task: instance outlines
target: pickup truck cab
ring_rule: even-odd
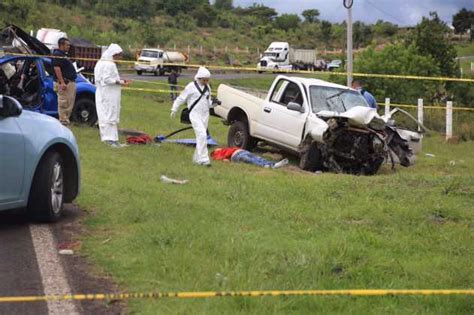
[[[406,166],[412,163],[411,153],[405,140],[395,136],[397,130],[386,125],[387,121],[378,115],[375,110],[370,108],[364,98],[358,91],[336,84],[317,79],[284,76],[280,75],[274,81],[266,96],[254,91],[244,91],[222,84],[218,88],[218,98],[223,104],[215,108],[215,113],[231,126],[228,133],[228,145],[252,150],[259,140],[271,145],[300,156],[300,168],[311,171],[323,169],[358,174],[374,174],[389,154],[386,144],[402,146],[404,150],[396,150],[406,154],[400,158]]]

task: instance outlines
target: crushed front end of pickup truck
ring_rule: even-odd
[[[322,135],[322,142],[313,141],[314,149],[312,154],[316,154],[319,162],[312,165],[322,170],[338,173],[344,173],[360,175],[372,175],[376,173],[385,161],[391,162],[393,169],[396,161],[406,168],[414,163],[415,157],[407,139],[401,136],[397,128],[388,124],[379,116],[366,110],[355,108],[343,114],[333,115],[317,115],[329,125]]]

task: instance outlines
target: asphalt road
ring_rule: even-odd
[[[212,79],[224,80],[235,79],[261,78],[270,76],[274,77],[277,74],[260,74],[253,72],[241,72],[239,73],[235,72],[229,71],[225,73],[220,73],[220,72],[212,74]],[[146,73],[142,75],[138,75],[134,72],[128,71],[121,72],[121,77],[124,79],[138,80],[151,81],[160,81],[167,82],[167,75],[163,76],[155,76],[151,74]],[[192,80],[196,71],[185,70],[179,78],[184,79]]]
[[[85,215],[83,211],[72,205],[66,205],[62,220],[54,224],[37,224],[26,221],[25,214],[0,212],[0,297],[13,296],[33,296],[119,292],[118,288],[114,285],[110,279],[96,276],[97,272],[90,272],[94,268],[89,263],[86,258],[75,252],[73,255],[57,255],[60,247],[78,243],[78,235],[84,232],[81,220]],[[0,315],[19,314],[23,315],[90,314],[123,314],[123,305],[117,302],[111,303],[103,301],[86,301],[78,302],[64,301],[62,302],[47,302],[0,303]]]
[[[0,213],[0,296],[11,296],[42,295],[44,294],[42,281],[36,259],[28,223],[19,215]],[[37,303],[18,303],[0,304],[0,314],[36,314],[34,315],[48,314],[47,306],[45,302]]]

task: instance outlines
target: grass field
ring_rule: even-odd
[[[465,59],[460,60],[460,66],[462,69],[464,78],[465,77],[474,77],[474,73],[471,69],[471,63],[474,63],[474,42],[467,42],[467,43],[459,44],[455,46],[458,56],[459,57],[469,56],[473,58]]]
[[[417,166],[392,172],[388,166],[383,168],[377,176],[368,177],[328,174],[317,175],[298,171],[294,166],[279,170],[268,170],[246,165],[214,162],[212,169],[195,166],[191,163],[193,149],[170,144],[112,149],[100,143],[97,129],[74,127],[80,145],[82,165],[82,192],[77,204],[89,212],[86,221],[88,234],[83,236],[83,252],[104,272],[111,275],[124,291],[194,291],[217,290],[389,288],[398,289],[432,289],[472,288],[474,283],[474,248],[473,244],[474,204],[474,147],[472,141],[449,146],[438,136],[424,138],[424,153],[433,153],[435,157],[420,155]],[[372,314],[474,314],[473,297],[269,297],[263,298],[235,298],[200,300],[147,300],[133,301],[128,304],[128,312],[135,314],[308,314],[321,313]],[[123,95],[121,127],[141,129],[152,135],[165,134],[181,127],[180,123],[169,118],[170,105],[167,95],[156,95],[127,92]],[[210,126],[211,134],[224,145],[228,129],[213,117]],[[191,180],[186,186],[163,185],[159,179],[161,175]],[[250,80],[242,80],[236,84],[266,88],[265,84]],[[275,154],[265,156],[277,158]]]

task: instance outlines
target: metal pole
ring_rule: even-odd
[[[353,49],[352,26],[352,9],[353,1],[351,0],[344,0],[344,5],[347,9],[348,13],[347,18],[347,60],[346,68],[347,72],[347,87],[351,87],[352,83],[353,63]]]

